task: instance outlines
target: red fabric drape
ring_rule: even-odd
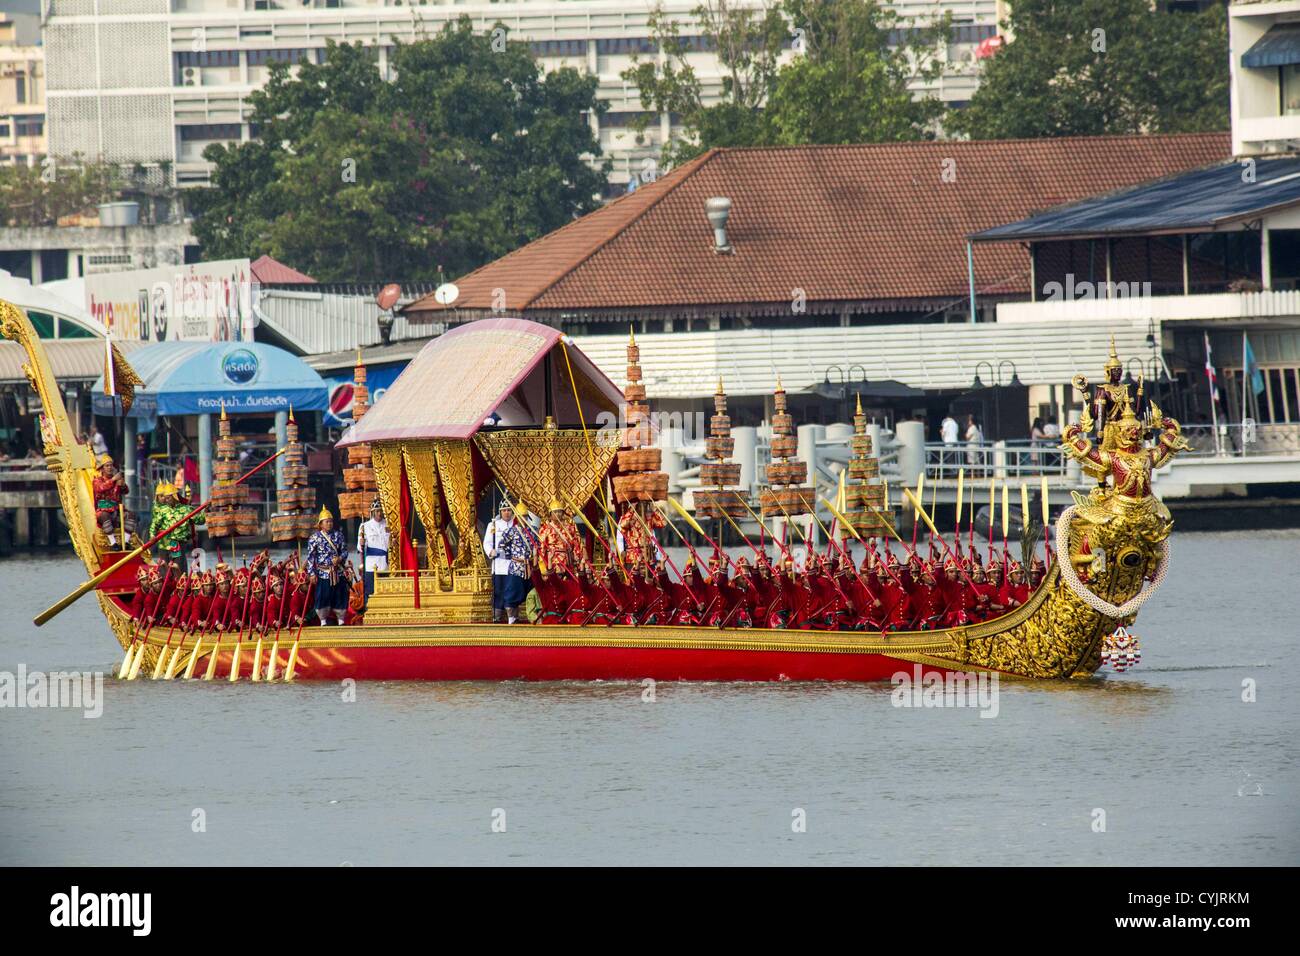
[[[413,575],[414,605],[416,609],[420,609],[420,598],[418,554],[410,533],[412,522],[413,505],[408,483],[405,461],[403,458],[400,471],[399,513],[401,526],[399,540],[403,570],[411,570]]]

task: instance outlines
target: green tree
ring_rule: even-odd
[[[74,156],[70,162],[59,164],[49,157],[36,166],[17,165],[0,166],[0,224],[11,226],[40,226],[55,225],[60,217],[80,213],[92,214],[97,204],[118,199],[127,184],[122,170],[114,165],[102,163],[84,163],[80,156]]]
[[[800,30],[805,50],[779,71],[767,108],[776,143],[786,144],[840,144],[910,140],[931,137],[944,108],[934,96],[916,96],[908,86],[914,80],[934,80],[943,68],[934,53],[948,36],[951,14],[924,26],[910,26],[875,0],[786,0],[782,8],[794,28]]]
[[[688,56],[701,41],[682,39],[682,26],[657,9],[651,16],[652,34],[664,54],[662,60],[635,62],[622,76],[638,87],[643,108],[679,117],[685,137],[665,145],[662,159],[672,166],[711,148],[722,146],[827,144],[915,139],[930,135],[943,107],[933,97],[916,98],[908,87],[913,80],[933,78],[941,68],[932,55],[948,30],[949,16],[917,28],[874,0],[789,0],[759,9],[733,6],[725,0],[709,0],[691,12],[704,47],[715,52],[722,68],[721,98],[709,103]],[[647,114],[639,124],[642,132],[654,118]]]
[[[707,0],[692,10],[694,37],[684,38],[681,25],[657,6],[648,17],[652,37],[665,56],[644,62],[634,55],[633,64],[621,76],[638,87],[642,108],[675,116],[683,127],[684,135],[664,145],[661,156],[666,165],[678,165],[712,147],[767,145],[773,136],[762,108],[774,84],[783,47],[792,37],[779,7],[754,8],[734,6],[726,0]],[[690,54],[701,47],[717,56],[721,75],[721,95],[716,102],[706,102],[704,88],[690,60]],[[653,118],[646,113],[633,126],[642,134]]]
[[[584,114],[605,108],[596,99],[596,79],[566,68],[543,75],[525,44],[509,42],[502,26],[487,35],[477,35],[464,17],[433,36],[395,47],[390,60],[396,78],[390,83],[382,79],[370,47],[330,44],[322,64],[273,65],[268,83],[251,97],[258,141],[210,148],[204,154],[214,165],[212,186],[195,197],[195,232],[208,255],[222,257],[269,254],[324,281],[396,277],[423,278],[464,273],[558,227],[596,206],[605,175],[591,164],[599,149]]]
[[[967,107],[952,114],[947,124],[954,130],[981,139],[1220,130],[1229,126],[1228,56],[1225,8],[1216,4],[1199,13],[1170,13],[1146,0],[1016,0],[1002,29],[1014,39],[984,63],[980,85]]]

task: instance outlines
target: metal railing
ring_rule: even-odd
[[[1209,424],[1184,425],[1182,431],[1191,448],[1182,454],[1189,457],[1245,457],[1269,455],[1300,455],[1300,423],[1259,424],[1248,420],[1244,423],[1220,423],[1217,427]]]
[[[930,442],[925,443],[925,466],[927,476],[940,479],[956,479],[959,469],[964,469],[967,477],[1024,477],[1041,475],[1062,476],[1066,474],[1067,461],[1056,440],[1036,441],[1023,440],[1015,441],[942,443]]]

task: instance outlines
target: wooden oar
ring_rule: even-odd
[[[271,682],[275,681],[279,639],[283,623],[289,611],[289,600],[290,594],[286,586],[282,585],[281,608],[277,616],[276,631],[267,664],[266,675],[266,681]],[[289,576],[286,571],[285,578]],[[363,574],[364,572],[364,560],[363,562]]]
[[[301,635],[306,620],[308,608],[310,607],[316,584],[316,580],[313,576],[308,587],[307,596],[303,608],[303,612],[287,662],[284,677],[286,683],[294,680],[296,673],[296,665],[298,657]]]
[[[214,647],[204,678],[206,682],[214,679],[218,663],[220,643],[220,632],[217,641]],[[243,623],[246,617],[248,604],[251,597],[251,575],[250,573],[240,617],[238,638],[242,639]],[[233,580],[231,589],[233,595],[234,588]]]
[[[151,680],[158,680],[163,672],[164,668],[172,650],[171,645],[171,640],[178,622],[174,620],[169,630],[164,646],[158,655],[151,676]],[[177,616],[181,614],[184,608],[184,602],[189,590],[189,580],[188,575],[185,579],[185,587],[178,593],[178,601]],[[184,632],[182,629],[182,642]]]
[[[208,508],[212,501],[211,497],[107,568],[80,585],[76,589],[33,619],[37,627],[42,625],[64,610],[77,600],[94,589],[121,567],[145,552],[166,535]],[[233,481],[232,485],[240,484],[285,453],[287,448],[278,451],[273,455]]]
[[[910,490],[905,488],[904,493],[917,509],[917,515],[922,519],[933,534],[935,534],[944,550],[953,560],[956,566],[973,589],[974,583],[951,550],[942,536],[938,534],[937,530],[921,503],[917,501]]]
[[[261,679],[261,664],[263,652],[263,640],[265,632],[265,621],[266,607],[269,600],[270,563],[269,561],[265,578],[263,604],[259,616],[258,629],[258,637],[255,649],[251,680],[259,683]]]
[[[158,600],[153,611],[149,625],[141,639],[133,661],[127,675],[127,680],[133,680],[137,678],[142,666],[143,657],[147,647],[147,640],[158,617],[159,613],[164,613],[165,609],[160,612],[159,608],[167,592],[167,585],[170,580],[171,568],[169,563],[167,572],[164,577],[163,585],[158,594]]]

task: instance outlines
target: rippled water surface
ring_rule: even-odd
[[[1063,685],[1002,682],[994,720],[972,709],[896,709],[887,686],[766,684],[660,684],[651,704],[632,683],[359,684],[352,703],[338,684],[253,685],[106,680],[101,718],[59,709],[0,708],[0,864],[183,864],[654,863],[1300,864],[1300,777],[1296,762],[1300,701],[1295,663],[1300,635],[1300,533],[1175,535],[1172,573],[1137,621],[1145,662],[1128,673]],[[0,626],[0,670],[115,670],[119,652],[93,601],[85,600],[38,630],[30,618],[82,580],[80,565],[69,557],[0,560],[6,603]],[[1246,680],[1256,682],[1256,702],[1241,700]],[[806,814],[806,833],[791,830],[797,809]]]

